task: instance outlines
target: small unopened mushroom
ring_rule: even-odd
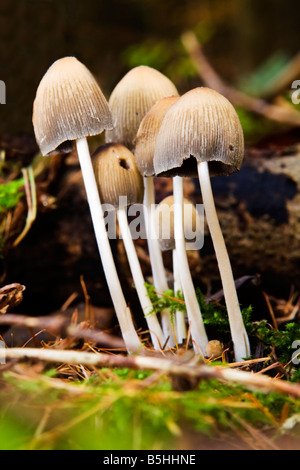
[[[97,243],[106,279],[121,330],[128,352],[137,351],[142,345],[133,324],[130,311],[126,303],[114,262],[109,241],[106,230],[102,208],[86,137],[100,134],[104,129],[112,129],[112,118],[108,104],[96,80],[89,70],[74,57],[65,57],[53,63],[42,79],[37,90],[33,108],[33,123],[36,139],[43,155],[62,150],[69,150],[75,141],[95,233]]]
[[[178,92],[175,86],[170,79],[160,72],[151,67],[140,65],[130,70],[118,83],[113,90],[109,99],[109,104],[111,109],[114,128],[105,132],[105,138],[106,142],[118,142],[124,145],[131,150],[134,149],[137,132],[141,122],[146,114],[152,107],[155,103],[163,98],[171,96],[178,96]],[[153,178],[144,179],[145,194],[144,199],[145,222],[149,252],[153,277],[153,281],[157,291],[161,293],[168,289],[167,281],[158,242],[150,231],[153,223],[154,210],[153,208],[155,203]],[[161,314],[164,333],[170,347],[175,346],[175,341],[173,331],[173,326],[170,320],[170,314],[166,308]]]
[[[173,176],[174,194],[175,203],[182,201],[182,176],[194,176],[198,174],[207,221],[212,238],[220,272],[229,319],[236,360],[240,361],[250,354],[249,342],[243,321],[234,281],[231,265],[218,219],[214,202],[210,181],[210,175],[229,174],[237,172],[241,168],[244,152],[244,141],[242,128],[235,109],[227,99],[214,90],[203,87],[191,90],[178,99],[166,114],[161,126],[156,142],[154,162],[155,172],[161,176]],[[175,211],[175,222],[182,219],[181,211],[176,215]],[[183,237],[180,232],[177,237]]]
[[[224,345],[218,340],[210,340],[207,345],[206,350],[206,356],[210,359],[215,359],[222,356]]]
[[[160,245],[162,251],[172,250],[174,286],[174,292],[182,291],[182,284],[180,278],[180,272],[185,266],[179,265],[175,242],[174,219],[174,198],[172,195],[163,199],[158,205],[156,209],[155,220],[155,227],[159,239]],[[183,198],[183,220],[184,228],[183,230],[186,243],[194,245],[199,234],[201,233],[202,227],[200,216],[195,207],[187,198]],[[193,316],[194,310],[189,310],[189,319],[193,338],[196,348],[198,344],[203,344],[203,337],[206,337],[205,329],[200,310],[198,314]],[[181,344],[186,337],[186,327],[183,312],[177,310],[176,315],[176,322],[177,340]],[[189,272],[181,274],[184,276],[190,276],[190,270]],[[185,264],[188,265],[188,259]]]
[[[120,230],[134,282],[140,302],[143,311],[148,325],[153,345],[155,349],[161,349],[165,341],[161,328],[155,313],[153,313],[153,306],[148,295],[143,275],[133,241],[128,223],[127,214],[127,206],[137,203],[142,203],[143,197],[143,179],[137,168],[133,154],[123,144],[111,143],[99,147],[93,154],[95,176],[97,181],[101,199],[105,204],[113,206],[117,214]]]

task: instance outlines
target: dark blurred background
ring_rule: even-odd
[[[187,29],[193,29],[200,39],[211,62],[222,77],[234,84],[242,83],[258,67],[272,56],[280,60],[283,56],[290,59],[299,49],[299,33],[300,11],[295,2],[290,0],[126,0],[86,0],[82,1],[64,0],[0,0],[0,79],[5,81],[7,89],[7,104],[0,107],[0,133],[7,132],[11,133],[32,132],[31,115],[35,92],[41,78],[53,61],[63,56],[73,55],[87,65],[98,78],[104,92],[108,96],[118,81],[130,67],[144,63],[157,68],[168,75],[176,84],[181,93],[200,82],[180,42],[180,34]]]

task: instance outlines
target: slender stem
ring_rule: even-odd
[[[168,289],[168,285],[165,273],[165,269],[164,266],[158,238],[155,231],[155,208],[154,185],[153,177],[144,177],[144,186],[145,188],[144,199],[145,221],[148,245],[153,277],[154,284],[157,289],[162,292]]]
[[[177,310],[176,313],[176,324],[177,340],[180,345],[187,336],[187,332],[184,315],[184,312]],[[180,281],[180,270],[178,265],[176,248],[172,250],[173,267],[174,287],[174,292],[175,296],[178,291],[182,291],[182,285]]]
[[[174,228],[175,242],[177,257],[177,261],[180,268],[180,278],[183,292],[186,304],[187,312],[190,324],[191,334],[193,341],[195,351],[199,353],[199,349],[203,356],[208,342],[208,341],[201,313],[190,271],[188,262],[185,244],[183,216],[183,179],[179,176],[174,176],[173,181],[174,207]]]
[[[245,358],[250,355],[250,347],[248,338],[243,321],[235,285],[230,261],[216,211],[210,180],[209,170],[207,162],[198,162],[198,172],[203,201],[208,225],[211,235],[215,251],[220,273],[229,320],[236,361],[241,361]]]
[[[86,138],[76,140],[77,151],[82,173],[93,224],[97,243],[107,283],[121,330],[128,352],[135,352],[142,347],[142,345],[133,324],[130,310],[127,305],[124,297],[115,265],[105,225],[104,216],[95,177],[93,167]]]
[[[149,253],[153,277],[153,282],[157,292],[161,292],[162,293],[168,289],[168,285],[160,247],[158,238],[155,233],[155,197],[153,177],[144,177],[144,185],[145,189],[144,196],[144,202],[145,222],[148,246]],[[175,346],[175,342],[173,326],[171,322],[169,309],[164,309],[161,313],[162,328],[164,333],[165,339],[169,338],[167,343],[170,347]]]
[[[126,212],[125,207],[120,207],[117,211],[117,215],[121,234],[127,255],[128,260],[136,290],[148,325],[153,345],[155,349],[161,349],[165,341],[163,333],[155,313],[153,313],[153,306],[145,286],[145,282],[139,261],[131,235]]]

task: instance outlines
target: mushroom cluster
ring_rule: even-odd
[[[105,224],[103,204],[111,206],[116,215],[136,290],[147,322],[153,347],[158,350],[167,345],[171,347],[187,339],[187,324],[184,316],[178,311],[173,324],[169,309],[164,309],[156,317],[145,286],[145,282],[128,223],[126,207],[143,201],[145,225],[154,286],[159,296],[169,288],[163,261],[162,250],[171,249],[173,254],[174,291],[182,290],[186,305],[188,324],[195,353],[207,356],[209,343],[190,272],[186,249],[185,207],[192,204],[183,198],[183,179],[187,176],[198,176],[207,221],[214,247],[222,281],[236,360],[242,360],[250,355],[249,341],[242,318],[229,258],[218,220],[209,178],[214,175],[234,173],[239,170],[242,163],[244,148],[243,133],[237,114],[228,100],[218,93],[208,88],[196,88],[180,96],[174,84],[164,75],[151,67],[139,66],[128,72],[116,86],[107,102],[94,76],[86,67],[74,57],[66,57],[55,61],[43,77],[37,90],[33,108],[33,123],[36,139],[43,155],[70,150],[75,141],[100,256],[108,287],[128,353],[143,351],[144,346],[137,333],[131,313],[124,296],[113,257]],[[173,182],[173,195],[161,202],[156,210],[156,201],[154,177],[171,177]],[[91,158],[87,140],[88,136],[100,134],[105,131],[105,144],[96,149]],[[168,237],[162,236],[168,222],[170,229]],[[195,210],[189,213],[193,221],[199,215]],[[166,216],[166,206],[170,210]]]

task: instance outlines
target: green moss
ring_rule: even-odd
[[[23,177],[0,185],[0,213],[8,210],[14,208],[24,193],[23,188],[24,182]]]
[[[195,439],[200,439],[203,435],[212,437],[220,432],[230,432],[233,426],[240,428],[242,420],[259,429],[272,429],[275,422],[281,419],[283,409],[288,405],[289,415],[300,412],[300,403],[291,397],[274,394],[251,393],[240,386],[222,383],[215,380],[202,381],[192,390],[179,392],[173,389],[172,380],[166,377],[154,375],[150,386],[148,380],[151,372],[139,377],[128,369],[113,369],[102,368],[97,380],[88,383],[77,381],[70,387],[60,379],[55,379],[62,385],[59,394],[51,382],[30,379],[36,384],[27,389],[17,380],[11,380],[9,392],[2,389],[0,410],[3,426],[0,427],[1,448],[48,449],[144,450],[176,448],[187,433]],[[39,426],[46,413],[48,417],[43,426]],[[6,406],[13,401],[15,406]],[[76,384],[77,393],[73,393]]]
[[[278,360],[283,364],[291,362],[292,356],[295,351],[294,345],[300,340],[300,322],[288,322],[278,329],[274,329],[265,319],[258,322],[252,320],[252,306],[251,306],[244,308],[241,312],[253,351],[255,351],[258,342],[263,343],[265,356],[274,352]],[[205,326],[211,338],[218,339],[225,343],[230,342],[231,337],[230,328],[226,307],[213,302],[207,303],[205,297],[199,288],[196,288],[196,293]],[[186,309],[183,296],[181,292],[174,293],[172,290],[165,291],[161,297],[157,295],[154,287],[150,284],[146,284],[147,290],[154,307],[153,311],[157,313],[165,308],[169,308],[173,319],[174,314],[178,309],[186,313]],[[290,379],[299,381],[299,374],[297,366],[288,371],[291,373]]]

